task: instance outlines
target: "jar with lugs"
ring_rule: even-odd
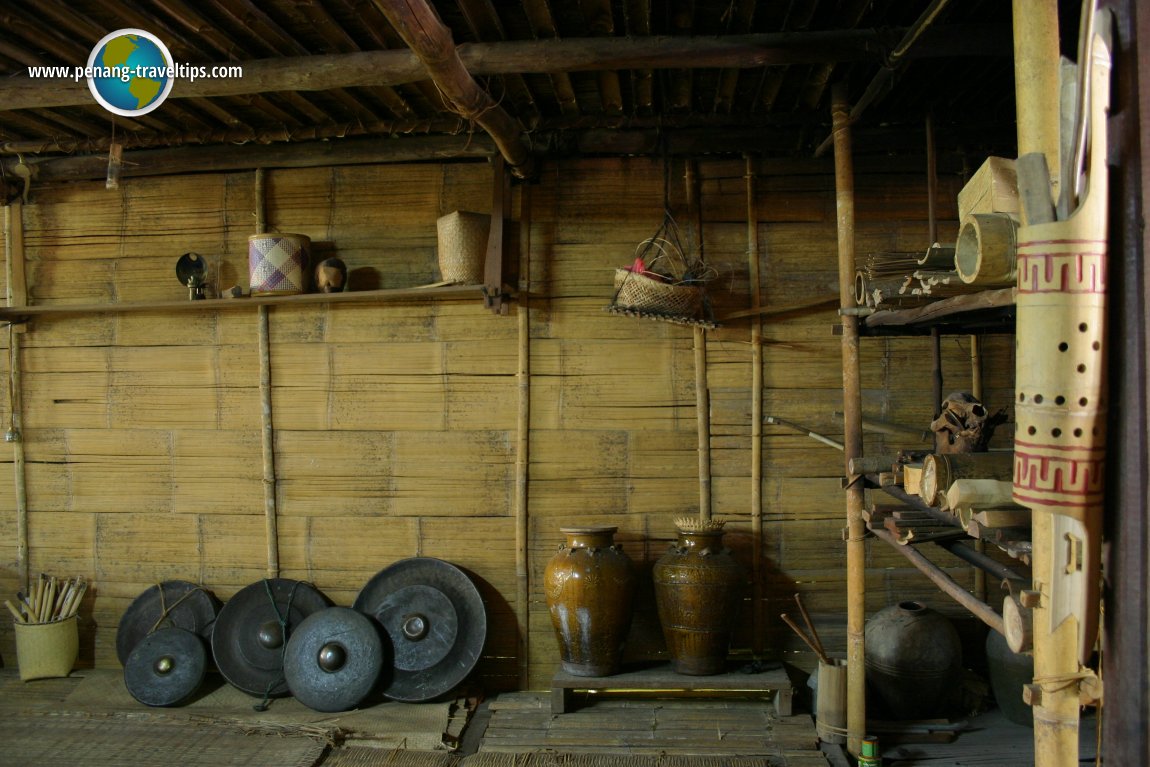
[[[545,592],[553,627],[559,644],[563,671],[576,676],[608,676],[618,671],[631,621],[634,586],[634,575],[631,560],[621,548],[614,544],[615,527],[567,527],[560,530],[567,538],[546,566],[544,577]]]

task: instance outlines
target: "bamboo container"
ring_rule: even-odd
[[[981,213],[970,215],[963,221],[955,248],[954,267],[963,283],[985,287],[1000,287],[1013,285],[1016,278],[1016,261],[1018,224],[1011,216],[1003,213]]]

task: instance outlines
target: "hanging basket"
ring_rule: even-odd
[[[703,288],[698,285],[669,283],[626,268],[617,268],[615,272],[615,293],[614,306],[621,308],[666,314],[673,316],[696,317],[702,308],[703,298]]]

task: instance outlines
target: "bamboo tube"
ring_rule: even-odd
[[[1037,151],[1046,155],[1048,167],[1052,169],[1050,201],[1058,200],[1060,187],[1060,127],[1058,106],[1060,99],[1060,52],[1057,3],[1046,0],[1013,0],[1015,81],[1016,95],[1018,157]],[[1027,222],[1025,210],[1022,221]]]
[[[1041,181],[1020,167],[1019,187],[1028,189],[1021,199],[1040,201],[1023,209],[1024,226],[1019,231],[1019,278],[1017,296],[1016,418],[1018,427],[1014,500],[1032,509],[1032,566],[1035,590],[1042,594],[1033,610],[1035,684],[1026,688],[1034,712],[1035,762],[1046,767],[1072,767],[1079,752],[1079,684],[1081,664],[1093,649],[1097,625],[1099,568],[1106,413],[1100,403],[1104,398],[1106,290],[1108,186],[1105,166],[1110,65],[1105,45],[1077,63],[1089,69],[1091,100],[1080,107],[1091,116],[1089,187],[1079,208],[1060,220],[1052,221]],[[1033,71],[1052,67],[1058,55],[1057,14],[1053,4],[1027,0],[1014,0],[1017,87],[1020,97]],[[1019,155],[1044,151],[1049,169],[1061,170],[1056,136],[1052,150],[1046,142],[1023,144],[1023,136],[1044,136],[1060,120],[1055,101],[1042,92],[1042,105],[1018,103]],[[1054,488],[1043,481],[1057,465],[1065,481]],[[1051,389],[1074,404],[1065,408],[1044,393]],[[1067,550],[1076,540],[1079,548]]]
[[[696,407],[698,442],[699,508],[699,517],[704,520],[711,520],[711,504],[710,409],[707,371],[706,334],[703,328],[696,326],[693,331],[696,395]],[[689,214],[696,225],[692,228],[693,249],[695,253],[701,253],[701,212],[697,198],[695,163],[689,159],[686,163],[685,178]]]
[[[861,483],[850,483],[846,491],[847,627],[847,748],[854,756],[859,754],[866,727],[864,634],[865,630],[865,556],[864,491]],[[854,241],[855,226],[853,168],[850,127],[850,116],[845,83],[838,83],[832,91],[833,139],[835,160],[840,308],[847,309],[854,305],[853,283],[855,255]],[[863,454],[858,318],[843,313],[841,342],[842,354],[844,430],[844,470],[851,460]]]
[[[748,255],[748,263],[752,314],[751,329],[752,398],[751,437],[751,494],[753,577],[752,648],[756,655],[761,654],[765,644],[765,619],[763,607],[764,592],[762,558],[763,542],[762,458],[763,436],[763,382],[762,321],[758,312],[761,307],[758,231],[758,221],[755,212],[755,190],[753,165],[750,155],[745,155]]]
[[[517,585],[516,614],[519,627],[519,689],[527,689],[529,682],[530,629],[529,580],[529,511],[528,507],[530,422],[530,310],[527,297],[530,293],[531,217],[529,186],[523,185],[521,193],[521,231],[520,298],[518,305],[518,362],[517,366],[518,400],[516,456],[515,534],[516,538],[516,579]]]

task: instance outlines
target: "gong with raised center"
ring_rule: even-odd
[[[349,710],[360,704],[377,685],[384,665],[384,642],[381,630],[374,620],[351,608],[335,606],[312,614],[299,624],[289,639],[284,664],[284,673],[290,693],[304,705],[321,712],[337,712]]]
[[[273,578],[259,581],[243,588],[223,606],[220,612],[212,635],[211,644],[216,666],[228,682],[241,691],[256,697],[282,697],[289,693],[283,666],[287,643],[295,629],[310,615],[328,607],[329,602],[321,592],[309,583],[290,579]]]
[[[178,706],[190,700],[201,686],[208,664],[208,654],[205,640],[197,633],[178,627],[166,627],[149,634],[137,643],[130,653],[124,665],[124,684],[134,699],[146,705],[157,707]]]
[[[471,579],[453,564],[432,557],[417,557],[399,561],[376,574],[359,593],[354,604],[355,609],[376,618],[387,633],[392,645],[393,668],[384,672],[380,690],[387,698],[407,702],[420,702],[432,700],[454,689],[472,670],[480,657],[486,636],[486,616],[482,597]]]
[[[142,639],[158,629],[170,627],[182,628],[197,634],[206,641],[210,639],[220,608],[220,603],[211,592],[192,582],[181,580],[167,580],[148,588],[133,601],[121,617],[116,636],[116,649],[119,662],[125,666],[131,652]]]

